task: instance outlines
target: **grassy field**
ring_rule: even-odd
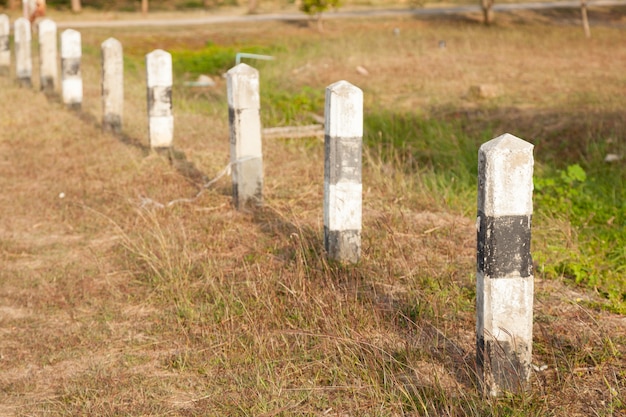
[[[328,21],[323,35],[301,22],[154,29],[82,29],[85,96],[82,112],[68,112],[57,99],[17,87],[11,78],[0,78],[0,254],[0,415],[273,416],[626,416],[626,350],[624,222],[624,160],[604,163],[606,154],[625,155],[626,51],[621,45],[626,27],[626,8],[591,9],[592,39],[585,39],[575,10],[499,14],[496,27],[482,27],[479,14],[440,18]],[[527,393],[483,400],[475,378],[475,276],[476,154],[480,144],[507,131],[535,144],[536,184],[533,245],[536,285],[533,362],[537,367]],[[226,92],[222,72],[232,64],[232,52],[246,49],[276,55],[276,61],[252,63],[260,69],[264,127],[310,123],[323,112],[324,87],[343,78],[364,89],[365,116],[363,259],[353,267],[326,262],[322,240],[323,143],[318,139],[265,139],[265,205],[256,211],[238,212],[232,208],[228,175],[204,188],[229,162]],[[163,156],[148,149],[143,56],[157,47],[174,53],[175,152]],[[125,134],[120,138],[100,132],[100,44],[111,35],[122,41],[125,52]],[[202,73],[212,74],[216,87],[190,88],[182,85]],[[492,85],[497,96],[483,99],[469,92],[476,85]],[[197,196],[192,202],[166,203]]]

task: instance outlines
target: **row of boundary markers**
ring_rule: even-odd
[[[532,205],[533,145],[510,134],[505,134],[480,146],[478,173],[479,179],[477,229],[477,319],[476,334],[477,368],[485,396],[497,396],[503,392],[524,390],[530,378],[532,349],[533,297],[533,275],[530,248]],[[324,244],[329,259],[345,263],[357,263],[361,256],[362,200],[363,91],[346,81],[340,81],[327,87],[325,102],[324,200],[323,205]],[[259,84],[259,71],[243,63],[227,71],[227,88],[230,134],[230,167],[232,171],[233,202],[237,210],[261,205],[263,200],[263,166]],[[146,55],[147,110],[150,146],[155,149],[172,147],[174,135],[174,117],[172,113],[172,57],[168,52],[158,49]],[[123,50],[119,41],[111,37],[102,43],[102,129],[119,135],[123,129]],[[82,101],[81,54],[81,37],[79,32],[68,28],[61,35],[61,86],[63,103],[70,109],[80,109]],[[49,95],[58,87],[56,25],[49,18],[39,22],[40,89]],[[29,21],[21,17],[15,21],[16,77],[20,86],[32,88],[31,30]],[[0,15],[0,74],[10,75],[9,23],[7,15]]]

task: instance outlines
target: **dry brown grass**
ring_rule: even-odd
[[[549,368],[534,375],[529,393],[492,402],[480,399],[474,381],[474,214],[444,206],[445,199],[421,191],[420,177],[395,172],[372,153],[366,157],[363,259],[356,267],[327,263],[323,254],[321,218],[323,147],[319,141],[265,141],[265,207],[253,212],[235,212],[231,206],[229,179],[224,177],[193,202],[160,209],[154,204],[195,196],[205,178],[213,178],[228,161],[225,92],[216,91],[206,99],[223,105],[200,115],[185,92],[175,104],[177,156],[171,160],[146,149],[142,71],[128,71],[125,139],[102,134],[99,129],[99,68],[96,50],[109,33],[96,29],[82,31],[85,46],[85,110],[76,114],[36,92],[19,89],[7,78],[0,79],[0,257],[0,415],[131,415],[228,416],[329,415],[342,416],[449,415],[624,416],[626,325],[624,317],[584,307],[596,295],[555,282],[537,279],[534,361]],[[624,29],[592,28],[594,37],[586,42],[578,27],[549,27],[515,14],[489,30],[462,20],[388,20],[329,22],[324,36],[291,24],[202,28],[189,28],[149,34],[137,28],[116,33],[128,52],[140,56],[155,48],[187,43],[202,45],[205,40],[272,42],[316,37],[327,58],[319,50],[303,49],[294,56],[282,56],[287,83],[322,87],[344,77],[364,88],[369,108],[399,111],[419,107],[429,112],[476,111],[477,119],[513,106],[518,110],[500,113],[501,119],[540,135],[549,127],[524,122],[555,109],[595,109],[606,114],[624,106],[626,51],[615,46]],[[486,82],[505,85],[504,94],[493,102],[473,102],[464,98],[469,85]],[[355,65],[365,65],[372,75],[365,78],[354,73]],[[445,51],[436,46],[443,37],[448,43]],[[401,28],[401,38],[393,38],[394,27]],[[308,64],[306,72],[291,72]]]

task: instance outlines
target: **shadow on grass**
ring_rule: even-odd
[[[288,242],[276,250],[273,255],[293,265],[305,279],[317,285],[343,293],[342,299],[356,300],[363,308],[376,310],[386,323],[385,327],[402,339],[402,343],[390,350],[383,344],[361,339],[358,332],[347,337],[361,355],[364,363],[375,364],[378,375],[384,375],[391,371],[393,381],[391,385],[405,394],[413,405],[408,408],[418,409],[417,404],[427,401],[430,412],[443,412],[450,407],[450,402],[443,395],[456,395],[459,389],[478,395],[475,361],[475,351],[468,349],[436,326],[436,319],[433,312],[418,311],[409,297],[393,295],[385,285],[373,278],[385,273],[384,268],[376,259],[368,259],[366,254],[358,264],[346,264],[328,259],[321,231],[298,223],[296,218],[265,205],[252,211],[253,221],[259,225],[262,232],[279,241]]]
[[[174,147],[168,148],[152,148],[137,138],[131,136],[124,132],[117,132],[109,130],[107,133],[114,137],[122,143],[140,150],[144,156],[148,156],[153,151],[162,157],[167,159],[172,166],[177,170],[177,172],[191,183],[197,186],[201,189],[210,178],[192,162],[188,160],[184,152],[176,149]],[[102,129],[102,123],[97,117],[90,113],[82,110],[79,106],[68,106],[68,110],[72,111],[77,117],[83,123],[95,126]],[[56,94],[48,94],[47,96],[50,101],[60,103],[60,97]]]

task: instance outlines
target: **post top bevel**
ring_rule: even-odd
[[[172,57],[170,53],[161,49],[157,49],[145,55],[147,78],[147,85],[149,88],[157,86],[172,86],[173,82],[172,65]]]
[[[54,32],[57,30],[57,26],[55,22],[51,19],[47,18],[45,18],[38,23],[38,28],[40,33],[43,32]]]
[[[17,42],[28,42],[32,39],[31,36],[31,28],[30,21],[23,17],[19,17],[21,18],[16,19],[14,23],[14,40]]]
[[[61,34],[61,36],[65,38],[70,37],[76,37],[80,38],[80,32],[79,32],[76,30],[69,28],[67,29],[65,29]]]
[[[504,134],[482,145],[479,151],[479,173],[478,210],[488,216],[508,216],[531,215],[533,211],[532,197],[533,185],[533,145],[511,134]]]
[[[120,47],[120,49],[122,45],[120,41],[113,37],[111,37],[102,42],[101,46],[104,47]]]
[[[168,52],[162,49],[156,49],[145,55],[146,59],[151,58],[157,59],[161,57],[170,57],[171,60],[171,54]]]
[[[239,63],[227,71],[227,75],[235,75],[239,74],[246,75],[246,74],[250,75],[254,75],[258,76],[259,71],[255,68],[245,63]]]
[[[345,80],[340,80],[328,86],[327,89],[333,93],[339,95],[346,95],[352,92],[358,92],[362,95],[363,94],[361,89],[353,84]]]
[[[534,145],[516,136],[509,133],[505,133],[483,144],[480,149],[483,153],[487,154],[493,151],[501,150],[522,151],[532,151]]]
[[[361,89],[346,81],[342,80],[332,84],[326,88],[325,119],[325,134],[334,137],[354,138],[363,136],[363,93]]]

